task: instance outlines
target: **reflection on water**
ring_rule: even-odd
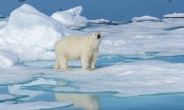
[[[86,94],[68,93],[61,93],[49,92],[34,90],[30,89],[36,85],[39,85],[44,84],[44,86],[47,85],[55,86],[59,84],[59,86],[62,86],[66,84],[64,83],[61,84],[61,81],[47,80],[40,78],[38,79],[33,81],[26,84],[20,84],[9,86],[4,87],[0,87],[0,94],[10,94],[20,96],[24,96],[17,99],[12,99],[15,103],[22,102],[27,102],[44,101],[55,101],[62,102],[64,101],[73,102],[73,106],[71,108],[75,110],[75,109],[90,110],[101,110],[100,105],[99,99],[99,95],[90,94]],[[6,100],[3,101],[6,102]]]
[[[55,93],[56,100],[59,101],[73,101],[74,108],[82,108],[86,110],[101,110],[100,108],[99,97],[98,95],[84,94],[73,94],[59,93]]]
[[[61,81],[55,81],[51,79],[45,80],[40,78],[39,80],[35,80],[31,82],[24,84],[19,84],[11,86],[0,86],[0,94],[11,94],[21,96],[23,96],[21,97],[15,98],[11,100],[15,103],[24,102],[47,101],[45,102],[53,101],[51,102],[56,101],[60,102],[65,101],[69,101],[73,102],[73,105],[68,107],[58,108],[55,110],[69,110],[67,109],[74,110],[123,110],[121,109],[130,110],[143,110],[141,109],[150,110],[161,110],[165,109],[165,107],[169,110],[183,110],[184,108],[183,101],[184,103],[184,96],[181,92],[181,94],[171,94],[163,95],[165,94],[159,95],[140,96],[134,97],[130,97],[118,98],[110,96],[109,95],[104,93],[92,94],[67,93],[45,92],[41,87],[40,91],[32,89],[33,86],[38,85],[46,84],[47,85],[55,86],[59,84],[59,86],[62,86]],[[1,102],[8,102],[8,100],[5,100]],[[28,86],[25,89],[24,86]],[[23,97],[25,95],[28,97]],[[158,106],[153,106],[153,105],[157,105]],[[45,85],[43,85],[44,89]]]

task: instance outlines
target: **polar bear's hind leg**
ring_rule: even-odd
[[[63,70],[72,70],[72,68],[68,68],[68,61],[67,57],[61,56],[60,56],[58,60],[59,60],[60,69]]]
[[[58,60],[56,59],[54,67],[56,69],[60,69],[60,66]]]

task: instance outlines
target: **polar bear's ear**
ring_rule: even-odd
[[[103,34],[103,32],[100,32],[101,37]]]

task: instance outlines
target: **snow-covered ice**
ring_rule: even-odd
[[[66,86],[57,87],[53,90],[55,91],[72,92],[117,92],[119,93],[114,95],[117,96],[133,96],[149,94],[165,93],[172,92],[179,92],[184,91],[181,87],[184,83],[182,80],[184,76],[183,74],[184,72],[184,64],[175,64],[159,61],[137,61],[139,62],[128,63],[122,64],[122,63],[109,66],[105,66],[98,70],[97,71],[84,73],[85,72],[80,72],[76,70],[66,75],[61,72],[59,74],[66,80],[73,82],[73,83],[66,87]],[[56,78],[54,77],[59,75],[50,74],[46,74],[45,77]]]
[[[8,22],[8,18],[0,18],[0,29],[4,28],[7,24]],[[0,32],[1,32],[1,31],[0,30]]]
[[[30,5],[25,4],[11,12],[8,22],[8,24],[1,30],[0,31],[0,48],[6,48],[6,50],[13,51],[14,54],[15,52],[19,58],[20,56],[20,60],[25,60],[31,58],[29,59],[36,60],[40,58],[33,57],[36,55],[42,57],[42,53],[47,53],[43,56],[50,56],[50,51],[53,51],[55,42],[66,34],[65,28],[62,24],[48,16],[40,12]],[[52,53],[52,57],[54,56]],[[26,53],[27,55],[24,54]]]
[[[47,80],[47,79],[38,78],[31,82],[26,84],[16,84],[12,86],[8,86],[8,90],[10,94],[13,94],[21,96],[28,96],[26,97],[21,99],[21,100],[25,100],[28,101],[36,97],[37,96],[44,94],[44,92],[42,91],[33,91],[21,89],[23,87],[30,86],[34,86],[39,84],[40,85],[57,85],[57,82],[51,79]]]
[[[40,12],[31,6],[26,4],[25,4],[20,7],[14,10],[10,15],[8,23],[1,31],[0,34],[1,34],[0,41],[1,48],[3,47],[10,48],[10,50],[14,51],[14,53],[23,53],[19,51],[22,47],[23,48],[22,50],[26,50],[30,53],[28,54],[33,54],[33,51],[43,53],[41,52],[53,51],[53,48],[56,41],[65,35],[65,28],[62,24],[48,16]],[[17,55],[20,56],[19,54]]]
[[[4,50],[1,50],[0,48],[0,59],[1,63],[0,61],[0,66],[12,66],[16,64],[18,64],[19,60],[19,57],[18,57],[14,54],[8,51]]]
[[[72,105],[72,102],[48,102],[41,101],[37,102],[25,102],[16,104],[10,103],[0,103],[0,108],[3,110],[31,110],[46,109],[51,109],[67,106]]]
[[[77,6],[77,7],[69,9],[69,10],[58,12],[53,13],[51,17],[55,19],[56,20],[57,20],[67,27],[67,28],[72,29],[79,29],[85,27],[86,27],[89,22],[89,20],[87,18],[80,15],[81,14],[83,9],[82,6]]]
[[[101,24],[110,23],[110,21],[105,19],[98,19],[94,20],[90,20],[91,23],[96,24]]]
[[[15,97],[15,96],[7,94],[0,94],[0,101],[4,100],[8,100],[16,98]]]
[[[104,33],[104,38],[100,47],[100,54],[103,55],[112,54],[121,55],[126,57],[145,58],[145,59],[163,56],[173,56],[184,55],[184,44],[181,42],[184,42],[184,27],[183,29],[184,20],[182,19],[164,19],[162,22],[158,21],[153,21],[135,22],[114,26],[110,25],[102,26],[95,28],[88,28],[81,30],[84,32],[99,32],[99,31]]]
[[[166,18],[184,18],[184,13],[175,13],[171,14],[167,14],[163,16]]]
[[[12,94],[16,94],[20,95],[21,91],[26,93],[21,95],[28,95],[25,91],[30,88],[33,88],[38,91],[47,90],[57,92],[79,92],[83,93],[90,92],[112,92],[114,96],[135,96],[149,94],[153,94],[173,92],[180,92],[184,91],[184,89],[180,87],[184,84],[183,78],[184,78],[183,72],[184,74],[184,64],[180,63],[172,63],[161,61],[148,60],[144,61],[137,61],[129,63],[104,64],[103,63],[98,66],[100,69],[93,71],[88,72],[84,71],[80,68],[76,68],[72,71],[67,71],[69,72],[64,71],[46,68],[30,67],[22,67],[18,66],[13,68],[5,69],[7,68],[1,68],[1,71],[5,71],[5,73],[1,73],[1,77],[0,84],[21,83],[21,85],[13,86],[9,87],[9,89]],[[34,96],[38,93],[30,92],[30,96]],[[9,79],[11,79],[13,76],[14,80],[10,82]],[[32,81],[26,85],[26,81]],[[15,80],[21,76],[20,80]],[[23,90],[16,88],[24,88]],[[61,84],[62,81],[62,86]]]
[[[160,19],[155,17],[149,16],[143,16],[141,17],[136,17],[132,18],[132,20],[130,21],[135,22],[148,21],[159,21]]]
[[[38,48],[53,49],[54,42],[65,35],[65,31],[63,25],[46,15],[40,12],[31,6],[26,4],[25,4],[20,7],[14,10],[10,15],[8,23],[6,27],[5,32],[3,38],[5,42],[5,45],[19,45],[30,48]]]

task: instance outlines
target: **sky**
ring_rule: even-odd
[[[138,17],[146,15],[157,17],[161,19],[162,19],[164,14],[168,14],[173,13],[175,12],[180,13],[184,12],[184,8],[183,3],[184,5],[184,0],[171,0],[171,2],[168,1],[170,0],[88,0],[90,1],[82,0],[32,0],[26,0],[23,2],[18,2],[18,0],[0,0],[0,15],[5,16],[9,16],[11,12],[12,11],[20,6],[24,3],[30,4],[31,5],[40,11],[50,16],[51,15],[55,12],[61,10],[59,9],[66,10],[77,6],[81,6],[84,8],[82,14],[84,16],[88,18],[89,19],[98,19],[102,18],[114,21],[128,21],[132,19],[134,17]]]

